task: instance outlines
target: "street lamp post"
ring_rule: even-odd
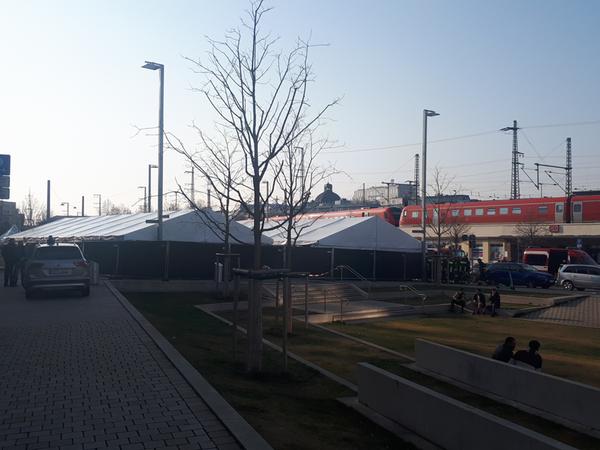
[[[70,203],[68,202],[63,202],[62,201],[61,206],[65,206],[66,204],[67,210],[67,217],[69,217],[70,213],[69,215],[70,209]]]
[[[144,200],[143,206],[143,210],[144,212],[148,212],[147,209],[147,205],[146,200],[147,202],[146,190],[146,186],[138,186],[138,189],[143,189],[144,191],[143,202]]]
[[[151,169],[156,168],[158,168],[158,166],[153,164],[148,164],[148,180],[147,201],[147,212],[152,212],[151,200],[152,198],[152,186]]]
[[[427,122],[428,118],[440,115],[433,110],[423,109],[423,132],[422,155],[422,196],[421,200],[422,212],[421,216],[422,234],[421,250],[422,258],[422,280],[426,281],[427,277],[426,260],[426,194],[426,186],[427,150]]]
[[[142,67],[151,70],[159,70],[160,83],[159,96],[159,113],[158,136],[158,215],[158,232],[157,239],[162,242],[163,236],[163,144],[164,122],[164,65],[158,63],[146,61]]]

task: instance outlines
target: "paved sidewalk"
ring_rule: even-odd
[[[235,439],[141,327],[105,286],[95,286],[89,298],[66,295],[25,300],[23,288],[0,288],[0,449],[78,449],[107,448],[123,450],[160,448],[185,449],[240,449]]]
[[[584,299],[576,300],[572,301],[545,309],[539,310],[522,317],[526,319],[543,321],[563,324],[568,325],[588,327],[600,328],[600,296],[595,295]]]

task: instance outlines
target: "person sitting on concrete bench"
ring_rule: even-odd
[[[481,291],[482,290],[478,288],[476,293],[473,297],[473,301],[474,305],[473,314],[484,314],[485,312],[486,301],[485,294]]]
[[[461,313],[464,313],[464,309],[466,305],[466,303],[464,297],[464,291],[462,288],[454,294],[450,305],[450,312],[454,312],[455,308],[455,304],[456,305],[461,307]]]
[[[535,340],[531,340],[529,343],[529,350],[521,350],[515,353],[513,357],[516,365],[522,365],[517,363],[523,363],[534,368],[536,370],[541,370],[542,364],[542,358],[539,352],[541,345],[539,341]]]
[[[504,343],[497,346],[492,356],[492,359],[508,363],[513,357],[513,353],[516,346],[516,339],[510,336],[505,339]]]

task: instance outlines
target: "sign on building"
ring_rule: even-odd
[[[0,199],[10,199],[10,189],[9,191],[10,183],[10,155],[0,154]]]

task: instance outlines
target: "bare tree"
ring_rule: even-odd
[[[196,211],[201,220],[223,238],[224,250],[226,255],[224,259],[224,294],[229,295],[229,279],[231,272],[231,249],[232,241],[243,243],[231,231],[231,225],[240,211],[240,206],[233,188],[239,189],[243,186],[245,173],[237,140],[229,135],[226,127],[217,127],[218,139],[213,139],[203,133],[201,129],[193,125],[202,142],[203,150],[196,152],[189,151],[183,142],[171,133],[167,133],[166,137],[168,146],[181,154],[201,177],[207,180],[212,196],[216,201],[221,216],[215,216],[212,208],[204,207],[187,193],[183,186],[179,185],[179,193],[184,196],[189,206]]]
[[[322,167],[316,162],[317,157],[328,144],[327,139],[315,139],[312,131],[306,135],[306,141],[297,145],[290,143],[278,158],[278,169],[279,175],[275,180],[273,190],[276,185],[283,194],[282,204],[283,212],[283,219],[274,226],[280,226],[285,234],[285,241],[283,266],[287,269],[292,269],[292,253],[297,241],[304,230],[312,224],[316,219],[308,220],[303,220],[302,215],[306,210],[314,188],[335,172],[332,167]],[[284,308],[287,321],[287,331],[291,333],[292,329],[292,311],[290,286],[288,284],[284,290]],[[272,192],[266,195],[271,196]]]
[[[515,224],[514,229],[518,247],[517,251],[518,255],[518,260],[520,260],[520,249],[540,244],[548,234],[548,225],[541,222],[533,217],[525,217],[523,221]]]
[[[431,212],[432,216],[428,222],[427,229],[427,234],[435,239],[436,243],[436,248],[439,256],[445,243],[445,240],[449,238],[451,230],[456,222],[452,217],[451,204],[447,203],[439,203],[439,199],[446,193],[454,179],[443,173],[436,166],[429,188],[433,195],[438,201],[432,204]]]
[[[107,199],[102,202],[102,210],[105,215],[109,215],[130,214],[132,212],[130,208],[123,204],[116,205],[109,199]]]
[[[21,204],[21,210],[24,215],[24,227],[29,228],[34,227],[40,224],[46,220],[46,212],[39,200],[32,195],[30,189],[27,195]]]
[[[468,224],[460,221],[458,217],[453,217],[452,212],[448,220],[448,230],[447,235],[455,250],[457,250],[463,241],[463,236],[468,235],[472,227]]]
[[[214,110],[220,123],[235,140],[240,152],[245,175],[242,183],[231,185],[232,198],[253,221],[253,269],[260,269],[262,265],[261,244],[265,221],[265,208],[272,194],[272,189],[263,196],[260,185],[267,175],[278,179],[279,172],[275,169],[278,156],[316,124],[330,107],[336,104],[336,100],[312,112],[307,97],[309,84],[313,81],[311,67],[308,61],[309,51],[312,47],[309,43],[299,40],[289,52],[283,53],[275,49],[278,39],[262,32],[261,28],[265,15],[272,9],[265,6],[263,0],[252,1],[246,16],[241,22],[241,26],[228,32],[223,40],[209,39],[210,48],[206,61],[189,59],[194,65],[195,71],[205,78],[205,84],[198,89]],[[262,283],[257,280],[253,285],[249,303],[248,356],[247,371],[260,371],[262,366]]]

